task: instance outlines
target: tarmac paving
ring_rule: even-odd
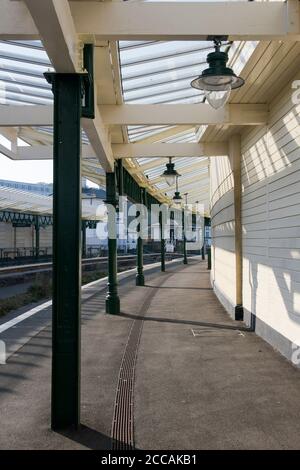
[[[133,445],[137,449],[166,449],[300,449],[300,371],[296,368],[242,323],[231,320],[211,290],[206,263],[193,258],[186,267],[178,262],[168,264],[166,274],[157,269],[146,270],[146,287],[135,287],[133,276],[123,276],[120,286],[121,315],[113,316],[104,314],[105,292],[104,283],[94,284],[85,290],[82,311],[82,355],[81,426],[79,430],[58,433],[50,430],[51,325],[49,321],[49,306],[46,314],[42,312],[37,327],[28,323],[31,334],[17,333],[10,340],[18,344],[12,351],[6,365],[0,365],[0,449],[112,449],[112,422],[116,415],[116,401],[126,354],[131,352],[132,367],[129,371],[133,379],[131,392]],[[27,338],[22,346],[21,335]],[[0,335],[0,341],[9,330]]]

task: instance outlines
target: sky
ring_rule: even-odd
[[[15,161],[8,158],[0,153],[0,179],[4,179],[29,183],[36,183],[40,182],[51,183],[53,182],[53,161],[51,160],[40,161],[36,160],[32,161]]]
[[[47,183],[53,183],[53,161],[51,160],[40,161],[36,160],[30,161],[15,161],[8,158],[0,153],[0,179],[9,180],[20,182],[29,183],[38,183],[42,182]],[[88,180],[87,181],[87,186],[90,187],[98,188],[99,186]]]

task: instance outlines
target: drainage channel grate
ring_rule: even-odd
[[[137,315],[142,318],[134,320],[132,325],[122,359],[119,375],[115,402],[111,436],[113,450],[129,450],[134,449],[134,395],[135,369],[137,356],[143,325],[143,319],[149,307],[151,302],[157,291],[157,288],[151,288],[144,301]],[[172,275],[164,276],[164,283]]]
[[[142,328],[142,320],[135,320],[133,323],[125,350],[123,357],[119,375],[117,390],[112,429],[112,449],[117,450],[129,450],[134,448],[134,420],[133,412],[134,390],[135,367],[138,347]]]

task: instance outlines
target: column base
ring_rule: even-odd
[[[183,264],[187,265],[188,263],[187,259],[184,259],[183,262]]]
[[[243,306],[241,305],[236,305],[235,310],[235,320],[238,321],[242,321],[244,318]]]
[[[109,295],[106,298],[106,313],[109,314],[113,314],[115,315],[120,313],[120,300],[118,296],[117,295],[113,296]]]
[[[137,274],[136,277],[136,286],[144,286],[145,284],[145,279],[143,274]]]

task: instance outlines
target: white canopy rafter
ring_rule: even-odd
[[[149,158],[166,157],[164,158],[173,157],[191,157],[189,158],[205,156],[222,156],[227,155],[228,149],[226,142],[211,142],[209,143],[163,143],[143,144],[139,143],[129,144],[114,144],[112,145],[114,157],[117,159],[124,158],[132,158],[145,157]]]
[[[79,45],[79,41],[73,21],[68,0],[43,0],[43,2],[38,2],[34,0],[24,0],[36,25],[43,40],[44,46],[53,66],[57,72],[73,73],[82,70],[82,68]],[[100,114],[96,107],[94,120],[83,119],[83,127],[103,167],[107,171],[111,171],[113,167],[113,157],[109,139],[108,133],[104,126]]]
[[[245,2],[241,1],[229,2],[153,2],[70,2],[76,30],[81,35],[93,35],[99,40],[197,40],[204,40],[213,35],[229,36],[231,40],[258,40],[285,39],[300,40],[300,34],[298,1],[288,0],[287,3],[275,2]]]

